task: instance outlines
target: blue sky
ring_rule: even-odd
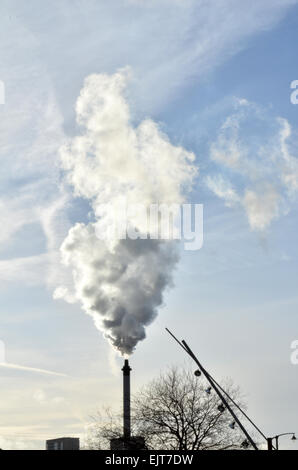
[[[290,343],[297,338],[297,210],[296,177],[298,107],[290,103],[290,83],[297,78],[296,51],[298,16],[298,2],[287,0],[238,1],[150,0],[117,0],[109,2],[88,0],[55,0],[45,6],[38,1],[3,0],[0,9],[0,78],[6,85],[6,103],[0,106],[1,124],[0,218],[2,229],[0,236],[0,289],[1,301],[0,339],[5,343],[7,363],[66,374],[55,376],[34,371],[1,367],[0,444],[3,448],[43,448],[45,439],[68,434],[83,436],[91,415],[103,405],[118,407],[121,402],[121,362],[79,305],[53,299],[54,289],[61,284],[71,285],[68,271],[60,263],[59,248],[74,222],[87,222],[90,205],[62,184],[64,176],[60,166],[59,149],[66,139],[80,132],[75,120],[75,104],[86,77],[91,74],[113,74],[120,68],[131,66],[131,75],[126,94],[134,125],[148,117],[157,122],[173,144],[182,146],[195,154],[199,172],[189,200],[204,205],[204,247],[196,252],[181,251],[181,259],[174,276],[175,287],[168,291],[158,317],[147,329],[147,339],[139,343],[132,359],[134,391],[169,365],[189,363],[163,331],[166,325],[190,343],[205,365],[217,378],[232,377],[246,395],[249,412],[267,435],[298,430],[297,405],[298,368],[290,363]],[[283,141],[282,130],[291,127],[290,134]],[[221,191],[232,187],[232,198]]]

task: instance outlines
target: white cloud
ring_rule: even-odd
[[[246,190],[242,202],[246,212],[250,226],[252,230],[258,230],[262,231],[269,227],[272,221],[279,216],[279,208],[281,196],[275,188],[268,183],[258,191],[252,190]]]
[[[0,176],[0,221],[2,229],[0,236],[0,247],[6,258],[0,261],[0,279],[7,281],[18,281],[29,285],[40,284],[51,285],[58,275],[61,280],[65,280],[65,273],[59,268],[58,249],[68,229],[66,209],[67,205],[67,195],[60,182],[60,175],[58,150],[64,140],[63,120],[51,81],[39,51],[39,42],[17,15],[12,21],[7,21],[7,12],[2,4],[0,40],[0,48],[3,69],[1,78],[6,83],[6,104],[0,107],[1,119],[0,137],[1,141],[0,156],[2,165]],[[32,248],[21,241],[22,234],[21,229],[32,224],[31,232],[35,234]],[[36,241],[40,251],[44,245],[44,251],[33,256],[27,249],[34,251]],[[10,260],[4,251],[9,246]],[[12,60],[11,50],[14,51]]]
[[[25,450],[34,449],[34,442],[31,441],[31,442],[25,439],[24,440],[18,439],[8,439],[4,437],[0,436],[0,449],[3,450]]]
[[[291,6],[297,4],[296,0],[265,0],[258,2],[231,0],[212,0],[207,2],[202,0],[171,1],[173,0],[154,0],[147,2],[139,2],[138,14],[139,24],[133,27],[134,33],[131,37],[140,37],[139,46],[133,49],[135,57],[129,57],[130,47],[128,47],[128,62],[137,70],[136,88],[135,92],[146,111],[161,107],[177,93],[189,83],[200,80],[208,73],[245,47],[247,40],[252,36],[270,29],[278,22]],[[117,46],[110,52],[117,58]],[[115,31],[115,36],[121,40],[121,35]]]
[[[216,165],[216,171],[206,178],[206,184],[214,194],[225,201],[226,205],[235,205],[242,206],[246,213],[251,230],[264,231],[269,227],[273,220],[288,212],[298,189],[298,159],[290,153],[291,127],[286,119],[272,116],[264,109],[246,100],[237,100],[235,112],[227,117],[219,132],[217,140],[210,147],[210,158]]]
[[[56,396],[52,397],[47,394],[46,393],[43,389],[38,389],[34,391],[33,395],[33,399],[39,403],[41,405],[48,405],[52,404],[56,405],[64,403],[64,397],[60,396]]]
[[[281,171],[282,173],[281,178],[284,185],[288,188],[289,196],[294,195],[298,188],[298,162],[297,158],[293,157],[290,152],[287,143],[291,136],[292,131],[289,122],[285,119],[279,118],[280,128],[279,138],[281,151],[283,157],[284,163]]]
[[[224,179],[222,175],[217,175],[213,176],[213,177],[209,175],[206,179],[206,183],[210,190],[212,190],[217,196],[225,201],[227,206],[233,205],[239,201],[239,197],[237,193],[228,180]]]
[[[73,84],[80,86],[83,74],[92,71],[113,71],[120,66],[132,65],[134,73],[130,95],[134,110],[139,109],[146,111],[159,108],[190,80],[197,79],[243,47],[250,36],[273,26],[295,2],[291,0],[266,0],[252,4],[248,1],[238,2],[234,0],[208,2],[191,0],[183,1],[168,1],[130,2],[122,0],[106,3],[88,0],[84,4],[54,0],[48,8],[34,0],[30,8],[17,1],[2,4],[0,8],[1,16],[0,49],[2,60],[3,79],[6,86],[6,105],[1,107],[1,127],[0,131],[2,171],[0,177],[3,193],[0,197],[0,221],[3,227],[0,237],[0,244],[13,240],[21,228],[36,221],[44,230],[51,259],[43,268],[42,280],[50,285],[58,275],[62,283],[67,283],[68,271],[57,270],[57,248],[68,229],[66,202],[67,197],[61,188],[56,150],[64,140],[63,121],[60,105],[64,106],[64,115],[68,118],[72,102],[64,103],[64,97]],[[10,260],[13,266],[19,265],[21,273],[39,260],[27,259],[25,254],[17,259]],[[143,134],[155,131],[151,121],[147,121],[140,130]],[[231,164],[235,164],[238,157],[236,152],[230,154]],[[15,268],[6,276],[11,280],[13,273],[21,279]],[[30,284],[34,275],[30,271],[28,277]],[[71,85],[65,82],[70,75],[72,79]],[[284,174],[285,180],[292,177],[288,174]],[[132,15],[136,20],[131,23]]]
[[[209,0],[149,0],[141,1],[115,0],[111,2],[99,2],[95,0],[87,0],[80,2],[53,0],[50,5],[43,5],[37,0],[32,0],[30,7],[15,0],[11,2],[11,9],[17,8],[17,13],[23,23],[13,30],[16,40],[20,42],[21,28],[27,27],[31,34],[28,38],[28,47],[32,50],[38,43],[42,51],[42,56],[61,99],[65,106],[65,115],[69,116],[73,98],[80,86],[83,77],[92,73],[112,72],[121,67],[131,65],[135,71],[135,78],[131,95],[136,108],[147,114],[162,108],[177,92],[192,82],[199,80],[207,73],[241,50],[252,36],[270,29],[287,13],[290,7],[296,4],[296,0],[262,0],[261,2],[245,0]],[[1,26],[15,28],[15,22]]]
[[[34,401],[35,399],[38,403],[43,404],[47,402],[46,395],[44,391],[45,390],[40,389],[38,390],[36,390],[33,395]]]
[[[16,198],[12,199],[3,197],[0,201],[0,223],[1,227],[0,240],[0,244],[7,242],[19,229],[28,224],[35,222],[38,218],[35,210],[28,207],[28,202],[30,205],[30,200],[26,197],[23,198],[22,201]]]
[[[0,260],[0,280],[7,282],[20,282],[26,285],[42,285],[46,284],[47,274],[51,259],[48,254],[44,254],[40,255],[15,258],[4,260]]]
[[[31,366],[25,366],[11,363],[7,362],[3,362],[1,363],[0,364],[0,368],[12,369],[15,370],[31,372],[40,374],[51,375],[55,376],[66,377],[66,374],[61,373],[48,370],[44,369],[29,367]]]
[[[36,220],[42,225],[47,238],[47,252],[35,257],[22,256],[0,262],[0,278],[27,283],[39,284],[57,275],[54,268],[56,254],[55,249],[67,229],[66,214],[59,202],[64,195],[58,194],[57,149],[64,139],[63,125],[72,133],[71,112],[74,98],[85,76],[95,72],[113,73],[119,67],[131,64],[136,73],[129,93],[133,114],[141,109],[145,113],[162,109],[165,103],[191,80],[197,80],[243,47],[248,38],[273,26],[294,2],[286,0],[240,1],[202,1],[198,0],[164,1],[135,1],[134,5],[139,11],[124,8],[129,2],[124,0],[112,2],[57,0],[50,2],[10,0],[0,3],[0,26],[1,79],[5,80],[7,95],[7,105],[0,108],[1,118],[1,208],[2,242],[13,239],[24,225]],[[68,409],[63,416],[54,416],[30,409],[17,380],[2,400],[1,417],[7,412],[7,427],[1,426],[0,448],[36,448],[37,442],[42,446],[46,437],[56,436],[57,428],[65,430],[71,413]],[[107,400],[116,388],[109,383],[102,387],[102,376],[97,383],[81,381],[76,388],[78,396],[76,406],[83,417],[89,414],[88,407],[98,400]],[[283,175],[287,186],[296,187],[293,172],[286,170]],[[75,388],[73,382],[69,386],[69,396],[75,395]],[[34,425],[44,420],[46,430]],[[227,191],[227,199],[234,199],[234,192]],[[20,394],[13,400],[11,394],[18,389]],[[231,187],[238,197],[238,187]],[[59,105],[63,106],[64,123]],[[31,425],[20,426],[21,420]],[[15,214],[12,220],[8,214]],[[33,441],[29,438],[35,432]]]

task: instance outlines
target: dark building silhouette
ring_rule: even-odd
[[[139,436],[131,436],[130,439],[120,438],[111,439],[110,444],[110,449],[114,451],[119,450],[146,450],[144,437]]]
[[[46,450],[80,450],[80,442],[79,438],[65,437],[61,438],[53,439],[46,441]]]

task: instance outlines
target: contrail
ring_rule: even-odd
[[[67,377],[67,375],[65,374],[47,370],[36,368],[29,367],[15,364],[4,362],[6,363],[2,362],[0,363],[0,367],[5,368],[11,369],[20,370],[38,373],[49,375],[65,377]]]

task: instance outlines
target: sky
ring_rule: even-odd
[[[116,115],[110,114],[112,125],[119,118],[116,138],[127,132],[142,147],[148,142],[166,150],[167,160],[153,154],[154,170],[141,178],[139,170],[132,174],[138,183],[137,196],[145,189],[151,194],[155,179],[164,185],[162,200],[183,183],[189,184],[187,202],[204,205],[204,245],[199,251],[187,251],[180,247],[180,261],[173,266],[173,286],[165,289],[162,305],[152,303],[152,312],[158,311],[156,318],[146,329],[146,339],[139,342],[131,358],[133,392],[171,365],[193,366],[164,330],[166,326],[190,344],[204,365],[218,380],[231,377],[245,395],[249,413],[266,435],[298,431],[297,409],[298,366],[291,363],[291,343],[298,338],[297,315],[297,272],[298,106],[291,102],[291,82],[297,79],[296,48],[298,25],[298,2],[293,0],[209,0],[114,0],[109,2],[94,0],[53,0],[49,5],[36,0],[2,0],[0,7],[0,79],[5,88],[5,102],[0,105],[1,170],[0,175],[0,292],[1,304],[0,327],[0,447],[7,449],[43,449],[45,440],[66,435],[83,438],[93,415],[104,406],[120,409],[122,396],[121,375],[122,360],[96,326],[83,296],[77,295],[77,303],[67,294],[75,288],[71,271],[82,268],[70,254],[67,267],[63,262],[71,227],[90,227],[98,209],[95,203],[105,182],[98,168],[99,189],[91,184],[92,172],[80,172],[71,159],[79,142],[95,147],[104,141],[108,119],[96,113],[102,96],[109,91]],[[180,159],[192,158],[192,181],[186,177],[190,164]],[[282,447],[297,449],[297,445],[283,438]],[[119,143],[120,164],[127,157]],[[94,122],[103,126],[103,134],[98,136]],[[180,161],[184,177],[173,170]],[[65,145],[72,149],[65,161]],[[117,88],[119,76],[124,84]],[[128,160],[132,150],[127,147]]]

